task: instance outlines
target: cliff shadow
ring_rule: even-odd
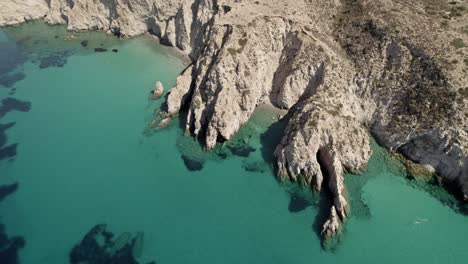
[[[423,175],[413,175],[411,171],[413,171],[411,163],[419,164],[417,160],[413,160],[410,156],[405,155],[404,151],[400,152],[400,148],[396,150],[403,156],[401,156],[388,150],[385,139],[379,136],[375,131],[371,131],[375,144],[373,148],[374,153],[371,159],[379,157],[379,158],[384,159],[386,166],[392,170],[397,170],[393,174],[403,177],[412,188],[423,190],[442,204],[447,206],[457,213],[468,216],[468,201],[464,201],[463,186],[462,187],[463,181],[451,180],[440,176],[436,173],[431,176]],[[464,170],[465,175],[468,175],[468,167],[465,162]],[[467,176],[465,185],[468,185],[468,176]],[[418,172],[417,168],[414,172]]]
[[[336,248],[336,244],[332,245],[329,244],[322,234],[322,229],[330,214],[330,209],[333,205],[332,194],[327,188],[323,188],[318,194],[318,198],[315,205],[317,210],[317,213],[314,219],[312,226],[313,231],[317,237],[321,242],[321,246],[323,250],[329,250],[334,251]]]
[[[289,118],[289,111],[288,114],[280,120],[270,125],[266,131],[260,135],[261,149],[261,154],[263,159],[266,163],[271,165],[276,172],[276,165],[274,157],[274,152],[277,146],[280,144],[284,134],[284,131],[287,125]]]

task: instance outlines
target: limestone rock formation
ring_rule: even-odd
[[[345,171],[357,172],[365,167],[371,154],[369,143],[370,133],[385,147],[403,153],[407,158],[431,168],[449,181],[460,186],[460,197],[468,197],[468,33],[468,7],[466,1],[398,0],[139,0],[64,0],[34,1],[0,0],[1,6],[8,7],[0,9],[0,26],[43,17],[47,22],[67,24],[70,30],[105,30],[126,38],[148,32],[160,37],[162,43],[176,47],[189,55],[193,63],[181,75],[167,97],[163,125],[182,109],[186,109],[186,131],[200,138],[208,149],[212,149],[217,142],[231,139],[248,120],[257,106],[262,103],[270,103],[279,108],[288,109],[288,124],[281,142],[275,150],[279,177],[303,182],[318,190],[328,188],[333,195],[334,203],[322,233],[329,237],[336,234],[347,217],[349,208],[343,181]]]
[[[9,25],[13,25],[25,22],[43,18],[49,10],[48,6],[46,1],[28,0],[0,0],[0,26]]]

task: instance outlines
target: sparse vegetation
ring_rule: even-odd
[[[465,43],[464,43],[463,39],[459,38],[455,38],[457,39],[452,40],[451,45],[455,47],[457,49],[463,48],[465,47]]]
[[[235,56],[237,52],[236,49],[232,48],[227,48],[227,51],[233,56]]]
[[[462,32],[466,35],[468,35],[468,26],[465,26],[462,30]]]
[[[201,107],[201,103],[199,98],[195,98],[193,102],[193,105],[194,109],[199,109]]]
[[[391,153],[394,158],[395,158],[403,164],[407,173],[408,177],[416,179],[421,179],[427,181],[431,180],[433,178],[434,174],[434,173],[424,166],[420,164],[414,162],[405,158],[402,154],[393,152],[395,153]]]

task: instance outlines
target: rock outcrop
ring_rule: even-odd
[[[220,141],[230,140],[249,119],[257,105],[266,102],[289,111],[288,122],[283,138],[275,151],[280,178],[303,182],[317,190],[328,188],[334,197],[329,219],[324,225],[323,234],[330,237],[338,233],[348,214],[349,209],[343,180],[346,171],[358,172],[366,166],[370,156],[369,133],[388,148],[400,152],[410,159],[432,169],[449,181],[460,185],[461,197],[468,197],[468,51],[468,6],[464,1],[400,0],[301,0],[295,1],[273,0],[86,0],[80,1],[70,0],[30,1],[0,0],[1,5],[9,8],[0,10],[0,26],[43,17],[47,22],[67,24],[70,30],[105,30],[126,38],[148,32],[159,37],[163,43],[178,48],[191,57],[193,63],[181,75],[167,97],[165,110],[162,114],[166,121],[186,108],[186,131],[202,139],[207,149],[211,149]]]
[[[126,232],[114,239],[114,234],[107,229],[107,224],[98,224],[89,231],[78,244],[73,247],[69,254],[69,260],[71,264],[79,263],[102,264],[113,264],[117,263],[136,264],[143,263],[137,259],[141,256],[143,248],[143,233],[138,231],[135,237],[131,233]],[[157,263],[152,261],[147,264]]]
[[[155,83],[155,88],[156,89],[152,90],[151,95],[150,94],[151,99],[156,99],[160,98],[163,94],[164,92],[164,88],[161,82],[159,81]]]

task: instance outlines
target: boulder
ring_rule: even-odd
[[[156,99],[160,98],[163,94],[164,92],[164,88],[161,82],[157,81],[155,85],[155,89],[151,92],[151,97],[152,99]]]

